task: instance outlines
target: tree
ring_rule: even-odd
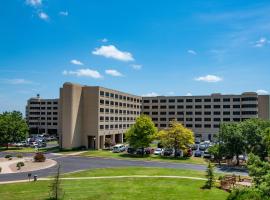
[[[226,156],[232,159],[236,155],[237,165],[239,165],[239,155],[243,154],[244,153],[244,149],[245,141],[239,125],[240,124],[232,123],[221,124],[219,135],[220,134],[219,140],[220,148],[224,148]]]
[[[214,176],[214,171],[213,166],[209,161],[208,166],[206,170],[206,176],[207,180],[204,186],[202,187],[205,189],[211,189],[214,184],[215,181]]]
[[[148,147],[153,140],[156,133],[157,133],[157,129],[149,116],[143,115],[141,115],[141,116],[137,118],[135,124],[131,126],[128,130],[126,134],[126,138],[130,146],[134,148],[142,148],[142,157],[144,154],[144,148]]]
[[[57,172],[52,183],[51,182],[50,189],[51,193],[50,194],[50,199],[53,200],[57,200],[62,199],[64,195],[63,191],[61,187],[60,172],[60,165],[59,163],[57,170]]]
[[[18,142],[22,140],[26,139],[29,130],[26,122],[23,118],[21,113],[17,111],[12,111],[14,112],[5,112],[2,114],[0,114],[0,145],[2,145],[6,144],[7,149],[8,148],[8,144],[14,142]]]
[[[268,156],[270,156],[270,127],[266,128],[263,132],[263,142],[266,147],[268,152]]]
[[[185,151],[188,147],[188,145],[193,144],[194,144],[194,136],[193,132],[189,129],[185,127],[180,123],[174,120],[172,122],[171,120],[170,126],[167,130],[163,130],[159,132],[158,136],[161,141],[162,144],[166,147],[174,148],[174,156],[177,157],[177,153],[179,149],[183,151]]]

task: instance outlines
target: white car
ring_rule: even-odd
[[[162,153],[162,149],[160,148],[156,148],[154,152],[154,155],[161,155]]]
[[[121,144],[116,144],[118,145],[113,146],[113,150],[112,151],[113,153],[117,153],[125,151],[126,149],[125,145]]]

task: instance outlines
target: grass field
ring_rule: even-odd
[[[216,188],[209,190],[204,190],[200,188],[205,182],[200,180],[157,178],[124,178],[122,179],[105,179],[83,180],[62,180],[62,187],[64,191],[64,199],[73,199],[104,200],[141,199],[146,200],[153,199],[162,200],[166,199],[187,200],[225,200],[228,194],[225,192]],[[73,173],[64,175],[64,177],[114,176],[125,175],[171,175],[203,177],[204,173],[199,171],[182,170],[172,169],[146,168],[130,167],[132,168],[124,168],[102,169],[90,170],[82,172]],[[7,200],[28,199],[35,200],[48,198],[49,194],[49,186],[52,181],[36,181],[38,182],[21,183],[1,185],[0,190],[0,196]]]
[[[139,155],[131,155],[127,153],[113,153],[109,151],[103,150],[97,150],[95,151],[91,150],[93,151],[88,151],[81,154],[80,155],[84,156],[103,157],[113,158],[124,159],[135,159],[149,161],[162,161],[186,163],[195,164],[200,164],[204,165],[208,163],[202,158],[195,157],[185,158],[179,158],[167,157],[163,157],[155,155],[146,155],[143,157],[142,157]]]

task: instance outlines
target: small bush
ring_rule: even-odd
[[[19,158],[23,158],[23,155],[21,154],[17,154],[16,157]]]
[[[24,162],[18,162],[16,166],[19,171],[21,168],[22,167],[25,165]]]
[[[7,154],[7,155],[4,157],[8,159],[13,157],[12,156],[12,155]]]
[[[45,162],[46,158],[44,154],[42,153],[36,153],[34,157],[34,161],[37,162]]]

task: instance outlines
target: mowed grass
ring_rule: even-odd
[[[64,191],[64,199],[112,200],[117,200],[128,199],[132,200],[139,199],[147,200],[151,199],[156,200],[172,199],[181,200],[225,200],[228,195],[228,193],[222,190],[215,188],[211,190],[205,190],[201,189],[205,181],[199,180],[180,179],[168,178],[122,178],[120,179],[104,179],[82,180],[62,180],[61,184]],[[129,168],[124,168],[102,169],[89,170],[82,172],[74,173],[63,175],[63,177],[78,177],[101,176],[139,175],[179,175],[199,177],[203,177],[203,172],[186,170],[151,168],[144,168],[133,167]],[[39,181],[35,182],[10,184],[1,185],[0,190],[0,196],[7,200],[27,199],[36,200],[45,199],[49,197],[49,187],[52,181]]]
[[[112,153],[111,151],[101,150],[90,150],[92,151],[88,151],[81,154],[79,154],[83,156],[102,157],[110,158],[125,159],[132,159],[148,161],[154,161],[177,162],[181,163],[198,164],[205,165],[208,163],[202,158],[197,157],[181,158],[167,157],[163,157],[156,155],[150,154],[152,155],[144,155],[144,157],[141,157],[141,155],[132,155],[125,152],[123,153]]]

